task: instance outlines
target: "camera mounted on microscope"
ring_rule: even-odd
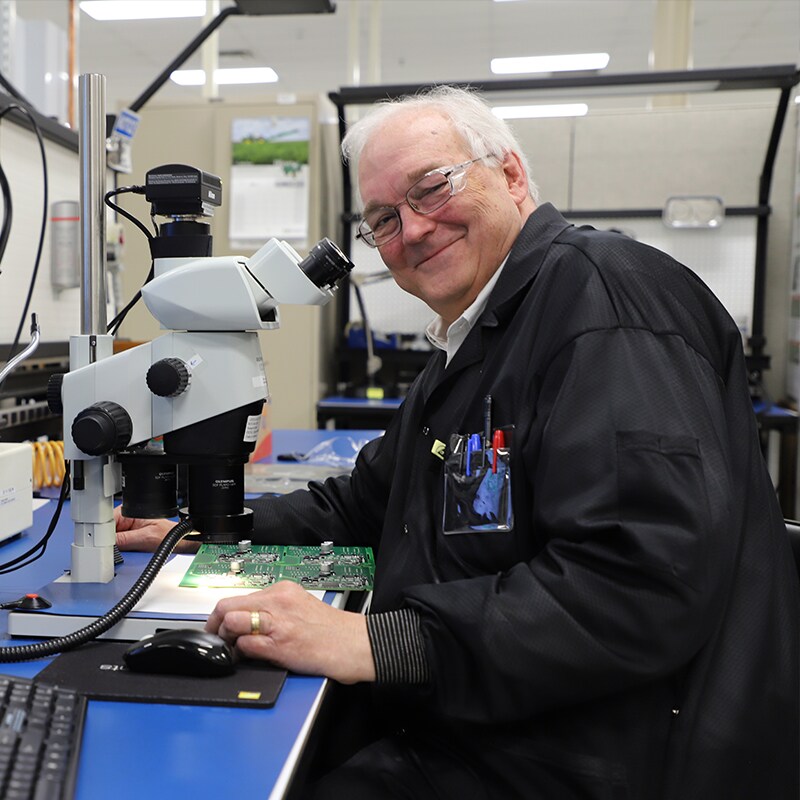
[[[210,257],[212,252],[212,240],[209,224],[200,220],[205,217],[210,218],[222,201],[222,186],[220,178],[195,167],[179,164],[167,164],[149,170],[145,177],[145,198],[150,202],[152,216],[168,217],[169,221],[161,223],[158,227],[158,234],[150,242],[152,259],[183,257]]]
[[[157,167],[147,171],[145,178],[145,198],[151,203],[152,213],[156,215],[180,218],[184,217],[213,216],[213,209],[221,205],[222,193],[222,186],[220,178],[197,168],[186,165],[171,164]]]

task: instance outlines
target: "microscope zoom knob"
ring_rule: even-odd
[[[92,456],[100,456],[125,447],[130,441],[132,434],[132,424],[129,414],[124,408],[113,402],[103,401],[92,405],[81,411],[74,419],[71,430],[73,441],[82,452]]]
[[[164,358],[153,364],[149,369],[146,376],[147,386],[153,394],[162,397],[176,397],[187,389],[191,380],[191,374],[185,363],[177,358]]]
[[[64,374],[54,374],[49,377],[46,393],[46,399],[49,410],[54,414],[63,414],[62,390],[62,386],[64,378]]]

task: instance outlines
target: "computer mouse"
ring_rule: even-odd
[[[232,648],[221,638],[215,634],[201,630],[190,628],[180,628],[161,631],[147,636],[130,646],[123,654],[123,659],[129,670],[136,672],[181,675],[203,677],[214,677],[228,675],[234,671],[236,660]]]

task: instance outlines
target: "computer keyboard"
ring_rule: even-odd
[[[75,691],[22,678],[0,675],[0,797],[4,800],[70,800],[73,796],[86,702],[86,697]]]

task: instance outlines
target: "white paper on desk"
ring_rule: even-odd
[[[194,614],[209,615],[218,601],[226,597],[250,594],[257,590],[250,588],[228,588],[182,587],[178,585],[191,565],[194,555],[176,555],[163,566],[139,603],[134,607],[133,611],[161,614]],[[321,600],[325,594],[321,590],[308,592]]]

